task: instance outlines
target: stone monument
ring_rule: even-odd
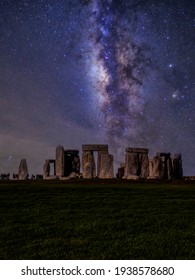
[[[165,179],[169,180],[173,178],[173,172],[171,154],[169,153],[157,153],[155,157],[154,158],[150,160],[149,169],[149,179]]]
[[[55,177],[56,175],[56,163],[55,165],[56,161],[53,159],[48,159],[47,161],[46,159],[43,169],[43,179],[51,179]],[[50,172],[51,168],[50,169],[50,164],[53,164],[54,165],[54,169],[53,176],[50,176]]]
[[[60,146],[60,145],[56,147],[56,158],[55,162],[56,168],[56,176],[59,177],[64,177],[64,167],[65,169],[64,162],[64,150],[63,146]]]
[[[24,180],[28,179],[28,169],[26,159],[22,159],[19,166],[18,175],[18,179],[20,180]]]
[[[83,178],[96,178],[94,177],[103,178],[112,178],[114,177],[113,164],[113,156],[108,153],[108,145],[90,144],[88,145],[82,145],[83,156],[82,157],[82,166]],[[96,169],[96,167],[94,155],[95,150],[96,151],[98,152],[97,167]]]
[[[148,150],[149,149],[128,147],[128,148],[125,149],[126,152],[125,159],[124,178],[129,179],[133,179],[135,180],[141,178],[147,178],[149,174],[149,163],[148,154]]]
[[[173,158],[172,158],[173,174],[173,178],[176,179],[181,179],[183,177],[183,173],[182,162],[181,154],[175,154]]]

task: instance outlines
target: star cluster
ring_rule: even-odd
[[[1,123],[0,132],[0,172],[17,172],[20,158],[27,158],[31,171],[41,173],[44,159],[53,157],[55,146],[61,144],[68,148],[81,148],[82,143],[108,143],[117,163],[123,161],[125,147],[129,146],[148,147],[153,155],[158,151],[182,153],[184,164],[184,174],[190,175],[195,173],[195,104],[194,27],[194,1],[185,0],[173,1],[132,0],[128,1],[104,0],[58,0],[39,0],[35,1],[21,0],[17,1],[5,0],[0,3],[0,27],[1,32],[0,59],[0,110]]]

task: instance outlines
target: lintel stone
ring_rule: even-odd
[[[136,148],[132,147],[128,147],[124,150],[128,153],[135,153],[148,154],[149,150],[144,148]]]
[[[79,150],[66,149],[68,150],[64,150],[64,154],[77,155],[79,154]]]
[[[94,144],[84,144],[86,145],[82,145],[82,150],[85,151],[103,151],[108,152],[108,145]]]

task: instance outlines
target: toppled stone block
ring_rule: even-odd
[[[128,175],[126,178],[126,179],[131,180],[139,180],[141,178],[139,176],[133,175]]]

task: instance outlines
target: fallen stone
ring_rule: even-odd
[[[78,174],[76,172],[73,172],[67,177],[71,179],[79,178]]]
[[[140,179],[139,176],[133,175],[128,175],[126,178],[126,179],[131,180],[139,180]]]

